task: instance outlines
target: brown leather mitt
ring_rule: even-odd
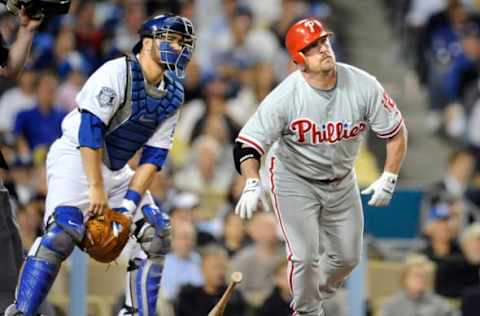
[[[80,245],[84,251],[88,253],[93,259],[103,263],[108,263],[116,259],[120,254],[129,239],[131,221],[130,217],[123,214],[112,209],[106,209],[101,215],[90,218],[85,224],[86,230],[85,236]]]

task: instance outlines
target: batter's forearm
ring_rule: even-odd
[[[94,149],[87,147],[80,147],[80,151],[83,165],[88,181],[90,187],[103,187],[104,184],[101,169],[101,149]]]
[[[406,127],[403,125],[400,131],[393,137],[387,142],[387,154],[384,171],[386,171],[394,174],[398,174],[406,154],[408,138],[407,134],[408,134]]]
[[[130,183],[129,188],[133,190],[143,196],[143,195],[147,190],[150,186],[157,171],[157,166],[149,163],[145,163],[140,165],[137,169]]]
[[[259,174],[260,162],[256,159],[248,159],[244,161],[243,161],[240,166],[241,169],[241,173],[246,179],[251,178],[255,178],[259,179],[260,178]]]

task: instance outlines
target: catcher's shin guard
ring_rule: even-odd
[[[128,290],[130,297],[127,297],[127,300],[125,310],[129,310],[129,313],[125,313],[120,315],[157,316],[156,309],[157,300],[160,287],[163,265],[159,265],[149,259],[135,259],[129,262],[129,281]]]
[[[83,215],[77,208],[71,207],[58,207],[55,211],[53,219],[48,225],[47,232],[41,237],[37,238],[28,255],[21,270],[19,281],[16,292],[16,300],[15,305],[17,310],[21,312],[26,316],[33,316],[44,299],[53,283],[58,272],[62,261],[70,255],[74,248],[76,242],[83,237],[84,232],[83,221]]]
[[[156,306],[164,263],[165,256],[170,249],[170,222],[167,215],[154,205],[147,205],[142,208],[144,219],[138,222],[135,235],[143,250],[147,255],[147,259],[135,258],[129,262],[128,275],[128,283],[126,303],[124,310],[124,315],[152,316],[156,315]]]
[[[21,271],[20,282],[16,294],[16,301],[15,305],[17,310],[23,313],[20,315],[29,316],[36,315],[36,311],[46,296],[58,272],[60,265],[58,264],[48,262],[40,258],[28,256]]]

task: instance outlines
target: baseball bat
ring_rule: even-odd
[[[235,286],[242,281],[243,276],[241,272],[233,272],[230,277],[230,281],[228,286],[224,293],[219,301],[210,312],[207,316],[223,316],[225,309],[227,304],[234,292]]]

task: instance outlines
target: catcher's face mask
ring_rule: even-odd
[[[160,63],[166,66],[167,70],[174,71],[179,78],[184,78],[185,69],[192,57],[196,42],[196,37],[193,25],[188,19],[180,16],[168,15],[160,15],[145,22],[138,33],[143,37],[148,37],[153,38],[158,49]],[[141,40],[133,49],[133,53],[138,53],[141,47]]]

